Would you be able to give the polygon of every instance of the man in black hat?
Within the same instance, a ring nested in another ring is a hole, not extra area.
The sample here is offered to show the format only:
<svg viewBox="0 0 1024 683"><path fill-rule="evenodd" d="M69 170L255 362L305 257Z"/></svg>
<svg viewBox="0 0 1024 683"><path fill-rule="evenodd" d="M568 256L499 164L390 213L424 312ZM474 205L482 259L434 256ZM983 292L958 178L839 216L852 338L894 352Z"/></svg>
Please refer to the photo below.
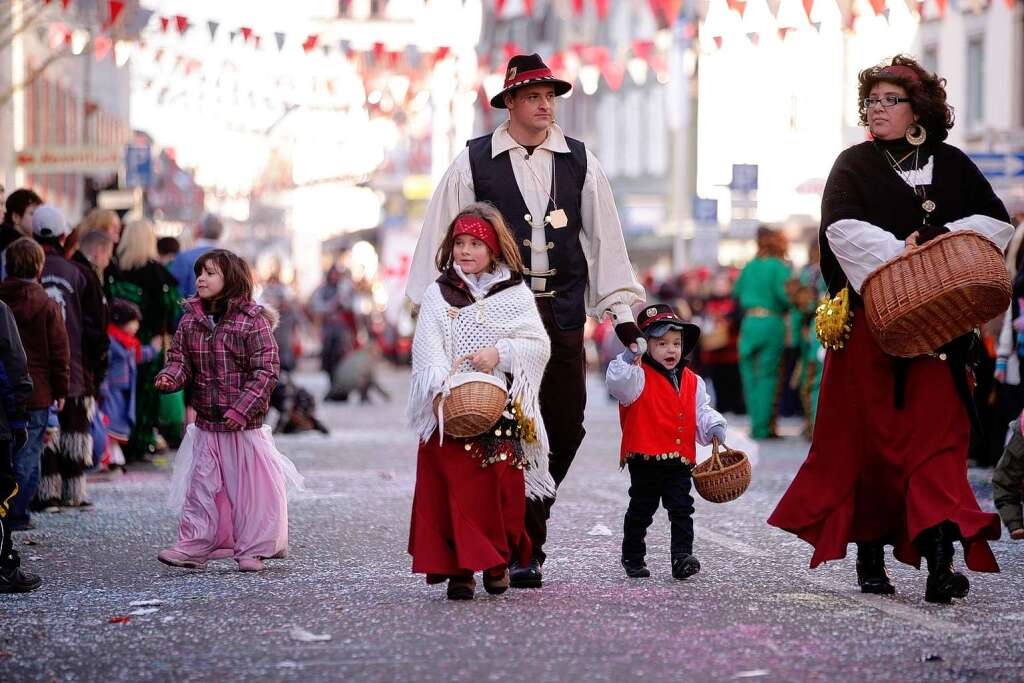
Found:
<svg viewBox="0 0 1024 683"><path fill-rule="evenodd" d="M490 135L470 140L440 182L429 205L407 283L406 295L418 305L427 286L438 276L433 259L449 225L462 208L475 201L490 201L501 211L515 237L527 268L525 272L551 341L551 356L540 391L541 411L550 441L549 469L557 486L563 480L584 436L583 419L586 400L583 328L587 315L599 318L611 314L619 340L635 349L642 336L629 307L646 296L629 263L611 188L596 158L579 141L565 136L555 121L556 98L569 92L572 85L555 77L537 54L512 57L508 65L503 89L490 100L491 106L508 110L508 119ZM541 587L548 514L555 499L531 500L526 505L526 527L535 551L530 565L511 567L512 587Z"/></svg>

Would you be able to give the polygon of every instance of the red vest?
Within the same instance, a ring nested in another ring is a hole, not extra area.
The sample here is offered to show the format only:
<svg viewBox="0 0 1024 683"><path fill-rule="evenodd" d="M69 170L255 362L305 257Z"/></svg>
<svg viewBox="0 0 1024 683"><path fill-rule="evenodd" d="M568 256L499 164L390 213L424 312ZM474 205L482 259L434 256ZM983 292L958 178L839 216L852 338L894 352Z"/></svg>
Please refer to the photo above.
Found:
<svg viewBox="0 0 1024 683"><path fill-rule="evenodd" d="M671 453L677 453L692 464L696 460L696 402L697 375L685 367L681 376L681 387L678 393L669 379L647 365L641 364L645 379L644 387L638 399L628 406L620 406L620 421L622 432L620 462L624 462L628 453L656 455Z"/></svg>

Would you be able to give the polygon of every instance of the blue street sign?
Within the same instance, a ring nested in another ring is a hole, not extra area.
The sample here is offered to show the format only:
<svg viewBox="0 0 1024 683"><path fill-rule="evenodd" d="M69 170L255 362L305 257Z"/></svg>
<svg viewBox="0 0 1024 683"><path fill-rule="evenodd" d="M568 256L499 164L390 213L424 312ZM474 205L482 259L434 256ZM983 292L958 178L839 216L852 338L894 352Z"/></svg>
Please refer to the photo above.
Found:
<svg viewBox="0 0 1024 683"><path fill-rule="evenodd" d="M150 145L127 145L125 149L125 184L127 188L142 187L148 187L152 179L152 163Z"/></svg>
<svg viewBox="0 0 1024 683"><path fill-rule="evenodd" d="M1024 153L970 153L969 156L987 178L1009 178L1024 177Z"/></svg>
<svg viewBox="0 0 1024 683"><path fill-rule="evenodd" d="M757 191L758 187L758 166L753 164L733 164L732 169L732 179L729 185L730 189L734 191L749 192Z"/></svg>
<svg viewBox="0 0 1024 683"><path fill-rule="evenodd" d="M699 197L694 197L692 205L692 211L693 219L699 223L717 223L718 219L718 201L715 199L711 199Z"/></svg>

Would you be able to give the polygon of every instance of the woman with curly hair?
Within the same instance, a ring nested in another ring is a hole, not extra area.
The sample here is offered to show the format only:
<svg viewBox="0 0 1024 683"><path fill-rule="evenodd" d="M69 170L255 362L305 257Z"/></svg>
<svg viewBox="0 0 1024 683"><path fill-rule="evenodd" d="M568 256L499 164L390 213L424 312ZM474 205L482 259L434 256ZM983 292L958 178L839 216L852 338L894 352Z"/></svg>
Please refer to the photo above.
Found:
<svg viewBox="0 0 1024 683"><path fill-rule="evenodd" d="M867 326L860 290L869 273L906 250L950 231L970 229L1004 248L1013 231L1007 212L981 173L962 151L943 142L955 122L946 100L945 82L908 57L898 56L885 64L863 70L859 76L860 117L872 138L842 152L832 168L823 197L820 235L822 274L833 297L846 288L853 324L843 348L829 351L825 361L817 417L808 457L768 522L793 533L815 546L810 566L845 557L848 543L857 543L857 579L863 593L893 594L895 590L884 567L884 545L892 545L895 559L918 568L923 556L928 565L925 601L944 603L968 595L969 580L953 568L954 540L962 543L967 568L995 573L999 569L987 542L1000 537L999 517L981 511L967 479L967 454L972 426L977 420L969 389L968 349L975 335L967 335L926 356L904 359L884 354Z"/></svg>

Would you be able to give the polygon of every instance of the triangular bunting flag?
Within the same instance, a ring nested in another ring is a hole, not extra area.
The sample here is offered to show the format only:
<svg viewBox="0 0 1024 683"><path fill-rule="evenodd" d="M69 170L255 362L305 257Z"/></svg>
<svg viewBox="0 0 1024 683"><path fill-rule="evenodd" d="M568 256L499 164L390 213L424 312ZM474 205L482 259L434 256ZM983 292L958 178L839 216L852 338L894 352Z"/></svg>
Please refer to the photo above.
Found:
<svg viewBox="0 0 1024 683"><path fill-rule="evenodd" d="M275 32L274 36L277 47L279 51L281 51L285 42L286 34L282 32Z"/></svg>
<svg viewBox="0 0 1024 683"><path fill-rule="evenodd" d="M109 0L108 5L109 18L104 26L104 30L108 29L116 23L120 17L125 7L125 2L118 0Z"/></svg>
<svg viewBox="0 0 1024 683"><path fill-rule="evenodd" d="M180 34L184 35L187 31L190 26L190 24L187 17L178 14L175 18L176 26L179 33Z"/></svg>
<svg viewBox="0 0 1024 683"><path fill-rule="evenodd" d="M159 19L160 26L161 28L161 32L166 33L170 24L170 18L162 16Z"/></svg>
<svg viewBox="0 0 1024 683"><path fill-rule="evenodd" d="M609 8L609 0L594 0L596 8L598 15L601 20L605 20L608 18Z"/></svg>
<svg viewBox="0 0 1024 683"><path fill-rule="evenodd" d="M244 26L239 29L243 38L244 42L248 42L251 37L253 33L253 29L250 27L246 27Z"/></svg>
<svg viewBox="0 0 1024 683"><path fill-rule="evenodd" d="M309 34L305 40L302 45L304 52L308 53L313 50L316 46L319 40L319 36L315 34Z"/></svg>
<svg viewBox="0 0 1024 683"><path fill-rule="evenodd" d="M211 21L207 21L208 29L210 36L211 41L215 39L216 35L218 29L220 24L219 22L210 20Z"/></svg>

